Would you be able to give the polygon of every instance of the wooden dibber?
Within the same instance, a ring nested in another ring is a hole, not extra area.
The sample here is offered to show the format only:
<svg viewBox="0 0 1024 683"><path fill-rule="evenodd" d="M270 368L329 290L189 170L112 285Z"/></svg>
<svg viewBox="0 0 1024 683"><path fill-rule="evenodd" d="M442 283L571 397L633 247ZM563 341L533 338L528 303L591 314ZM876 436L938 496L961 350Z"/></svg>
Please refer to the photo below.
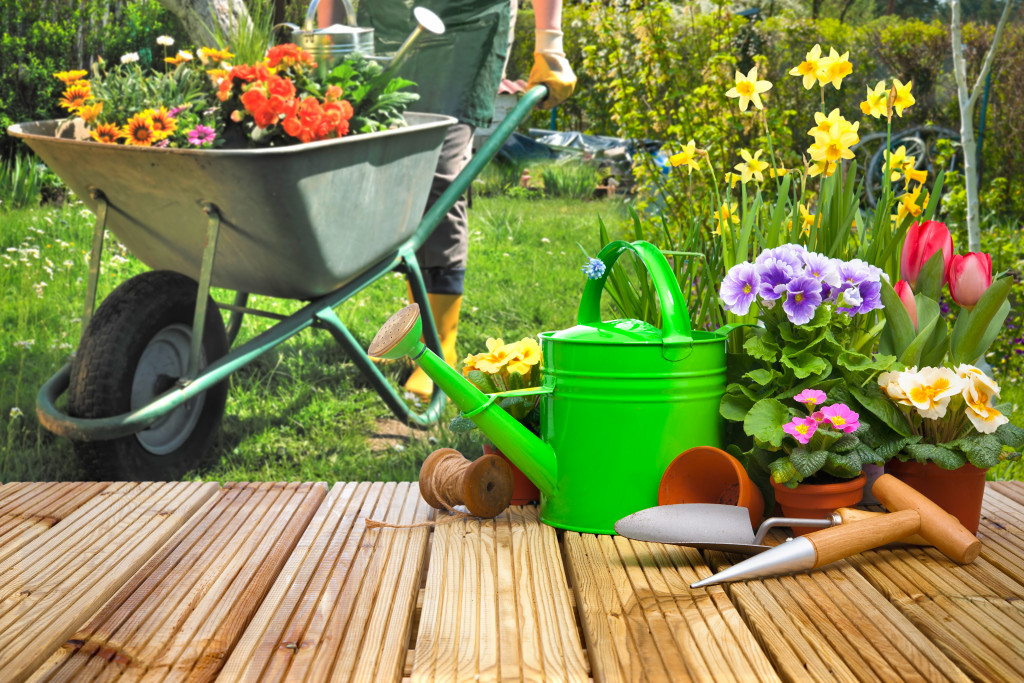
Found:
<svg viewBox="0 0 1024 683"><path fill-rule="evenodd" d="M441 448L430 454L421 468L419 479L420 493L428 505L437 509L451 510L455 505L464 505L472 515L484 518L493 518L509 506L513 491L513 477L511 467L507 461L497 455L489 454L471 462L455 449Z"/></svg>
<svg viewBox="0 0 1024 683"><path fill-rule="evenodd" d="M736 580L765 577L785 573L813 569L861 552L894 542L916 533L957 563L964 564L972 562L980 553L981 542L953 517L917 491L891 475L881 475L871 491L891 512L887 514L809 533L779 545L732 566L706 579L691 584L691 589Z"/></svg>

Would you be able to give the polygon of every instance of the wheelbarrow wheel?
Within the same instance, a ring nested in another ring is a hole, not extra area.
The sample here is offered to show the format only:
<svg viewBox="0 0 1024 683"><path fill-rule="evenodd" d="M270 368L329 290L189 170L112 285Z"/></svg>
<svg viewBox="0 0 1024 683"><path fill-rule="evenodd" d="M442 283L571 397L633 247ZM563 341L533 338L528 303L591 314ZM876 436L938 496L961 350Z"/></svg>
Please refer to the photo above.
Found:
<svg viewBox="0 0 1024 683"><path fill-rule="evenodd" d="M148 404L186 375L192 335L193 318L198 285L193 279L173 271L150 271L131 278L112 292L99 307L84 334L72 366L68 397L69 414L79 417L98 418L124 414ZM214 443L223 415L228 384L226 380L175 409L139 433L111 440L75 442L76 454L88 473L102 479L133 480L174 480L200 463ZM200 367L205 366L227 353L228 345L224 323L213 300L208 301Z"/></svg>

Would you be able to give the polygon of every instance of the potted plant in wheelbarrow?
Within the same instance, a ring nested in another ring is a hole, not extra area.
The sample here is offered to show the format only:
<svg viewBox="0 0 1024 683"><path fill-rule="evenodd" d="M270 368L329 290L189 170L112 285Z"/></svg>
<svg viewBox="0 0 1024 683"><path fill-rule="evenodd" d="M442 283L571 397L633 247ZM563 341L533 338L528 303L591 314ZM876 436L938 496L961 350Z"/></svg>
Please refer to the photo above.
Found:
<svg viewBox="0 0 1024 683"><path fill-rule="evenodd" d="M294 45L278 45L256 64L233 63L230 51L206 49L169 57L166 73L143 73L131 54L114 66L99 64L90 79L83 70L55 74L66 84L61 103L74 118L11 126L97 215L83 320L83 339L74 359L44 385L37 400L41 423L52 431L76 440L76 450L97 476L136 479L177 478L207 452L220 426L228 374L309 326L327 328L399 418L425 425L437 420L445 398L437 393L424 413L415 413L372 363L333 310L367 284L396 270L405 271L417 301L427 299L415 253L437 223L423 216L431 179L450 117L403 112L416 97L403 91L410 84L358 55L320 76L308 54ZM104 234L107 229L152 270L120 284L93 314ZM246 306L249 293L297 300L306 304L287 319ZM277 318L278 324L228 352L244 314ZM517 107L509 131L545 94L536 87ZM212 286L236 291L234 304L216 303L208 296ZM452 187L436 204L441 214L463 190ZM430 346L440 348L432 323L424 332ZM63 392L68 392L67 414L55 406ZM484 152L493 155L503 140L497 136ZM218 309L231 311L227 330Z"/></svg>

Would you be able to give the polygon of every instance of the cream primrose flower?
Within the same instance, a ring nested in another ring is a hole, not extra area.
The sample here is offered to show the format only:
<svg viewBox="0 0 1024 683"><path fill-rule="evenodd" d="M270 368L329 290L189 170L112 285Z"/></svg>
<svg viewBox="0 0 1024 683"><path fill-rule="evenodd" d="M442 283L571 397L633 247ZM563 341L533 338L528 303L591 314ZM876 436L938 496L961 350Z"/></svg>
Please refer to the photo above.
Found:
<svg viewBox="0 0 1024 683"><path fill-rule="evenodd" d="M852 73L852 65L848 58L849 56L849 50L841 55L836 51L834 47L830 47L830 53L826 60L823 60L818 77L819 82L822 86L830 82L836 90L840 89L842 80Z"/></svg>
<svg viewBox="0 0 1024 683"><path fill-rule="evenodd" d="M937 419L945 416L950 399L961 392L965 382L951 369L943 367L926 367L915 373L903 372L898 379L899 386L906 394L907 398L923 418Z"/></svg>
<svg viewBox="0 0 1024 683"><path fill-rule="evenodd" d="M999 426L1008 422L1008 418L993 406L991 400L993 395L998 395L998 391L994 394L988 391L988 387L983 382L972 382L968 381L962 395L965 400L965 413L977 431L986 434L993 433Z"/></svg>
<svg viewBox="0 0 1024 683"><path fill-rule="evenodd" d="M962 363L955 370L956 374L962 379L973 385L979 383L984 387L993 395L998 396L1000 393L1000 389L997 383L993 379L989 377L981 370L975 366Z"/></svg>
<svg viewBox="0 0 1024 683"><path fill-rule="evenodd" d="M739 98L739 104L741 111L746 111L749 103L753 102L755 108L759 110L763 109L763 105L759 95L771 89L772 83L766 80L762 81L757 80L757 66L753 66L746 76L736 70L734 87L726 92L726 96L732 98Z"/></svg>
<svg viewBox="0 0 1024 683"><path fill-rule="evenodd" d="M759 159L764 150L758 150L752 157L749 151L744 149L740 151L744 162L736 165L734 168L741 173L741 182L745 183L754 178L759 182L764 182L764 172L768 168L769 164L765 161Z"/></svg>
<svg viewBox="0 0 1024 683"><path fill-rule="evenodd" d="M877 84L874 89L867 88L867 96L865 101L860 104L860 108L864 114L872 116L877 119L886 115L888 92L885 86L885 80L880 80Z"/></svg>
<svg viewBox="0 0 1024 683"><path fill-rule="evenodd" d="M910 401L905 392L899 383L899 378L903 373L899 371L882 372L877 378L877 382L880 387L885 390L888 396L897 402L903 405L910 406L914 405ZM916 366L905 372L914 373L918 372Z"/></svg>
<svg viewBox="0 0 1024 683"><path fill-rule="evenodd" d="M817 75L821 67L821 48L819 44L815 44L813 48L806 54L805 60L788 72L790 75L802 77L802 84L805 89L811 89L815 84L817 80Z"/></svg>

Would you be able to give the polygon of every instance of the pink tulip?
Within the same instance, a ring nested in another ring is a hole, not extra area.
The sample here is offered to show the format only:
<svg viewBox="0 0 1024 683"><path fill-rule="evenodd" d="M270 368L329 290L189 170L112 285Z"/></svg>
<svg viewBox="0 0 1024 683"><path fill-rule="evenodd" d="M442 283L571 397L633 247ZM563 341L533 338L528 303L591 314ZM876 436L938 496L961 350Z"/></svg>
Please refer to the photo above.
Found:
<svg viewBox="0 0 1024 683"><path fill-rule="evenodd" d="M896 293L899 297L905 308L912 322L915 332L918 328L918 321L916 301L914 294L909 284L903 280L899 280L894 287Z"/></svg>
<svg viewBox="0 0 1024 683"><path fill-rule="evenodd" d="M927 221L921 224L914 223L907 232L901 256L901 277L910 283L911 288L916 289L918 276L922 268L931 256L937 251L941 249L943 254L944 282L952 254L953 248L951 234L943 223L935 221Z"/></svg>
<svg viewBox="0 0 1024 683"><path fill-rule="evenodd" d="M954 255L950 261L948 275L950 292L955 302L961 306L970 310L975 306L983 294L992 283L992 275L991 256L986 253L978 253L972 252L964 255Z"/></svg>

